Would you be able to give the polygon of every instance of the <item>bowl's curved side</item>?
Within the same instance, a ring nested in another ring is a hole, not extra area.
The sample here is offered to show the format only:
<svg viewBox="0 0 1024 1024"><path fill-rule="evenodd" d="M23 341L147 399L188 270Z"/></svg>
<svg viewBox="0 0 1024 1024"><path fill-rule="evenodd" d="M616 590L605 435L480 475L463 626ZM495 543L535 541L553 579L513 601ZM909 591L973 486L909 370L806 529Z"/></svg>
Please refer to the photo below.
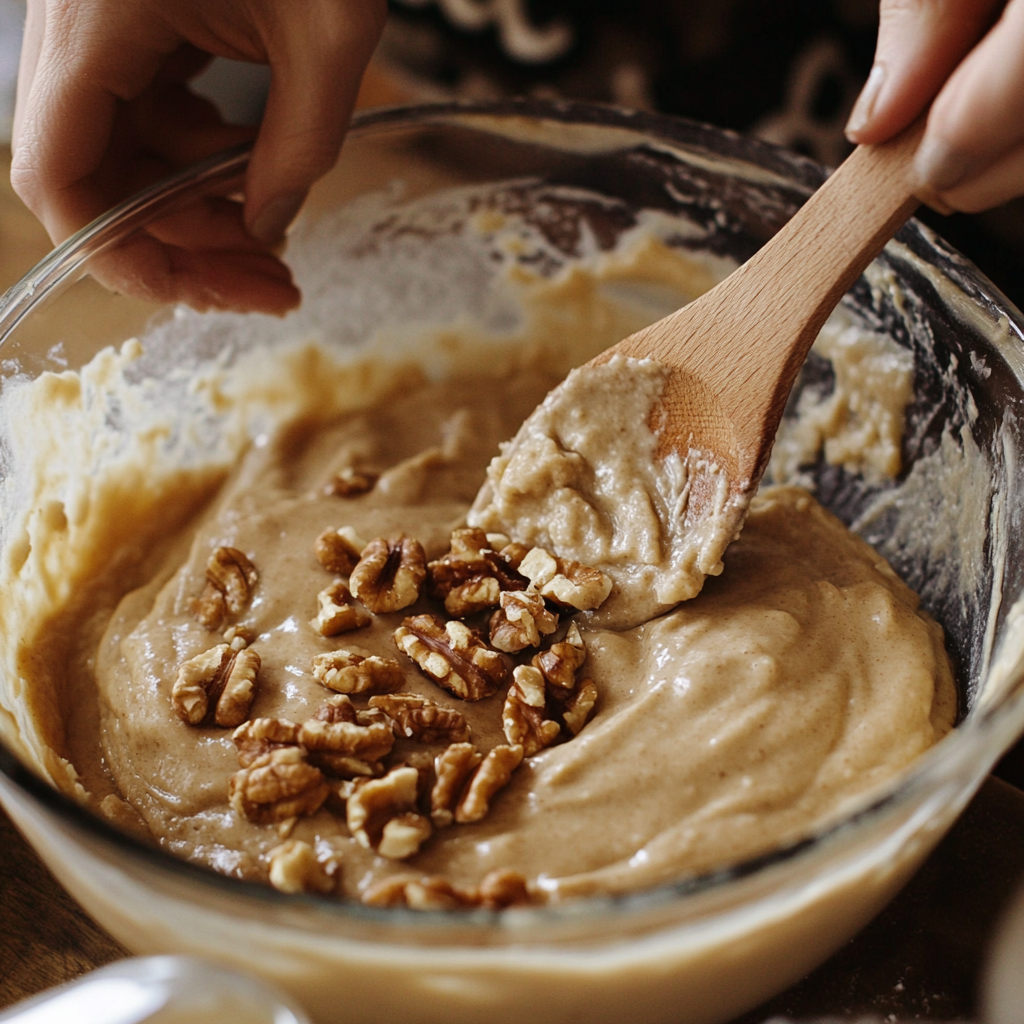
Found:
<svg viewBox="0 0 1024 1024"><path fill-rule="evenodd" d="M128 839L34 777L11 759L0 756L0 800L72 895L120 940L137 952L194 952L265 974L291 990L322 1020L468 1020L557 1019L721 1021L758 1002L819 963L885 904L947 829L1000 753L1024 724L1020 666L1013 663L1001 694L855 818L804 843L736 869L621 900L584 902L543 913L406 916L308 897L290 897L211 874ZM366 192L367 158L380 145L419 159L448 139L462 163L410 177L411 195L457 181L492 181L513 161L516 179L607 196L609 202L587 222L593 238L630 227L630 208L687 214L705 233L677 241L739 260L753 252L822 178L821 168L763 144L687 122L580 105L514 103L446 106L373 114L355 128L338 172L310 202L331 203ZM919 366L915 433L904 451L907 468L894 493L939 449L941 434L969 432L997 478L981 549L983 562L970 589L924 568L918 585L951 635L972 701L1013 624L1007 610L1024 591L1024 564L1012 548L1015 508L1024 508L1013 460L1024 440L1004 411L1024 398L1019 316L970 266L912 225L850 298L851 308L913 349ZM239 150L125 204L58 249L0 302L0 345L13 352L28 317L53 305L88 268L88 259L169 207L234 182L246 160ZM812 468L827 503L851 523L880 493L823 463ZM974 368L966 383L951 383L956 358ZM881 516L870 521L891 534L894 520ZM967 358L969 349L985 357L979 368ZM577 244L560 234L553 248Z"/></svg>

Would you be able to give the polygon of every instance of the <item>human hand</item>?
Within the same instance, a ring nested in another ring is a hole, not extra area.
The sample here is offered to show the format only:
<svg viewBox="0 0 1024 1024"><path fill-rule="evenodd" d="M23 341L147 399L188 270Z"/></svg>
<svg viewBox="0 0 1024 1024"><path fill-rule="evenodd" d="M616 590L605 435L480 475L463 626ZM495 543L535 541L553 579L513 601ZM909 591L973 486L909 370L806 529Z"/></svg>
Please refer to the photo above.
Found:
<svg viewBox="0 0 1024 1024"><path fill-rule="evenodd" d="M888 139L910 123L933 101L928 115L926 131L916 157L917 171L945 204L956 210L975 213L1024 194L1024 0L952 0L882 0L875 64L847 125L847 136L855 143L874 144Z"/></svg>
<svg viewBox="0 0 1024 1024"><path fill-rule="evenodd" d="M297 305L300 297L287 267L273 254L311 185L335 164L363 73L384 25L387 0L28 0L14 127L11 184L57 244L121 200L171 172L229 146L256 138L244 184L245 204L217 196L160 220L94 262L93 275L115 290L157 302L184 301L199 309L220 308L282 314ZM214 106L191 92L186 84L214 55L271 65L272 83L260 126L225 126Z"/></svg>

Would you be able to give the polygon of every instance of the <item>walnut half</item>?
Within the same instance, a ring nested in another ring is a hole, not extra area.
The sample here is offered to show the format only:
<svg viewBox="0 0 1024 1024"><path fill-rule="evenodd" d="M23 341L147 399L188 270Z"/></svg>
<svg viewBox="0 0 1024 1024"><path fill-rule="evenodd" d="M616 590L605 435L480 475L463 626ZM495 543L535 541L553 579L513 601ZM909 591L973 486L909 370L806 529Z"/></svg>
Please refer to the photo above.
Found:
<svg viewBox="0 0 1024 1024"><path fill-rule="evenodd" d="M384 769L380 760L387 752L394 741L383 733L391 725L383 715L373 709L357 711L348 696L340 694L329 698L301 728L297 727L297 742L304 739L311 744L308 760L330 777L349 780L384 775ZM326 725L334 726L348 724L348 729L324 729Z"/></svg>
<svg viewBox="0 0 1024 1024"><path fill-rule="evenodd" d="M540 670L531 666L517 666L514 672L514 682L508 692L502 713L503 729L510 744L523 746L524 756L529 757L554 743L561 733L561 725L547 717L547 696L544 677Z"/></svg>
<svg viewBox="0 0 1024 1024"><path fill-rule="evenodd" d="M437 703L427 698L411 693L396 693L372 697L369 702L371 707L380 708L393 722L397 734L426 744L463 742L469 738L470 730L465 718L459 711Z"/></svg>
<svg viewBox="0 0 1024 1024"><path fill-rule="evenodd" d="M172 688L171 699L176 715L189 725L199 725L206 719L211 705L215 706L214 717L216 724L225 727L235 727L245 721L254 698L256 677L261 666L260 655L250 648L237 649L225 642L182 663Z"/></svg>
<svg viewBox="0 0 1024 1024"><path fill-rule="evenodd" d="M350 575L367 544L352 527L342 527L335 529L327 529L318 536L315 543L315 554L320 564L330 572L346 576Z"/></svg>
<svg viewBox="0 0 1024 1024"><path fill-rule="evenodd" d="M206 581L203 589L193 606L194 617L202 625L211 630L218 629L227 613L240 614L248 604L258 580L258 575L254 565L244 552L232 547L219 546L210 555L205 572Z"/></svg>
<svg viewBox="0 0 1024 1024"><path fill-rule="evenodd" d="M579 610L588 610L597 608L606 600L612 589L612 579L599 570L569 559L556 558L544 549L535 547L523 558L517 570L529 580L535 589L545 598L564 608Z"/></svg>
<svg viewBox="0 0 1024 1024"><path fill-rule="evenodd" d="M368 543L350 577L350 585L353 593L371 612L378 614L397 611L414 603L418 598L427 572L424 550L418 541L403 534L394 538L376 538Z"/></svg>
<svg viewBox="0 0 1024 1024"><path fill-rule="evenodd" d="M442 910L483 907L492 911L530 903L533 895L525 877L518 872L506 869L498 869L485 876L477 887L457 886L440 876L397 875L383 880L368 888L361 899L364 904L385 907L405 907L418 910Z"/></svg>
<svg viewBox="0 0 1024 1024"><path fill-rule="evenodd" d="M272 885L281 892L296 893L312 891L327 895L335 891L340 877L340 863L334 859L323 863L318 859L314 850L308 843L300 840L290 840L270 850L268 855L270 860L269 879Z"/></svg>
<svg viewBox="0 0 1024 1024"><path fill-rule="evenodd" d="M490 639L493 646L499 650L512 654L528 647L538 647L543 637L554 632L558 626L558 617L547 609L543 598L539 593L531 591L513 591L500 594L500 607L490 618Z"/></svg>
<svg viewBox="0 0 1024 1024"><path fill-rule="evenodd" d="M426 676L451 693L467 701L475 701L492 694L508 678L508 665L499 653L490 649L464 624L455 620L445 623L434 615L422 614L406 618L394 634L395 644L412 660Z"/></svg>
<svg viewBox="0 0 1024 1024"><path fill-rule="evenodd" d="M381 715L380 720L371 721L364 725L358 722L330 721L315 717L307 720L299 727L298 742L310 752L328 752L367 761L378 761L390 752L395 742L390 720Z"/></svg>
<svg viewBox="0 0 1024 1024"><path fill-rule="evenodd" d="M279 822L302 815L312 815L321 807L330 791L321 771L308 763L304 751L299 747L288 746L271 750L231 776L228 793L230 804L237 814L258 824Z"/></svg>
<svg viewBox="0 0 1024 1024"><path fill-rule="evenodd" d="M255 761L272 750L287 746L298 746L299 725L286 719L268 718L257 718L239 725L231 737L238 750L239 765L243 768L250 767Z"/></svg>
<svg viewBox="0 0 1024 1024"><path fill-rule="evenodd" d="M435 780L430 796L432 820L437 827L448 827L454 820L454 810L467 782L484 757L472 744L465 742L458 742L452 744L435 758Z"/></svg>
<svg viewBox="0 0 1024 1024"><path fill-rule="evenodd" d="M319 611L317 615L310 623L321 636L329 637L359 629L369 625L372 620L371 616L355 602L347 586L341 580L337 580L318 594Z"/></svg>
<svg viewBox="0 0 1024 1024"><path fill-rule="evenodd" d="M543 675L556 717L560 716L565 727L572 736L578 735L589 718L598 699L598 692L593 680L589 678L578 680L577 675L588 654L577 624L572 622L563 642L552 644L548 650L541 652L532 659L531 665Z"/></svg>
<svg viewBox="0 0 1024 1024"><path fill-rule="evenodd" d="M379 474L350 467L346 467L335 474L325 488L326 494L346 498L354 498L367 493L373 489L379 478Z"/></svg>
<svg viewBox="0 0 1024 1024"><path fill-rule="evenodd" d="M449 553L428 564L428 595L434 599L443 602L447 614L462 618L497 605L502 592L510 590L524 590L528 582L491 548L491 540L481 529L463 528L453 531Z"/></svg>
<svg viewBox="0 0 1024 1024"><path fill-rule="evenodd" d="M359 844L392 859L403 859L415 853L432 831L429 820L416 813L419 783L419 772L415 767L401 766L391 770L383 778L357 782L347 801L346 814L348 827ZM388 826L394 821L398 821L388 832Z"/></svg>
<svg viewBox="0 0 1024 1024"><path fill-rule="evenodd" d="M396 659L373 655L359 648L347 648L315 655L312 661L313 678L327 688L343 694L385 693L398 689L405 682L401 666Z"/></svg>
<svg viewBox="0 0 1024 1024"><path fill-rule="evenodd" d="M586 660L587 652L577 624L571 623L564 640L539 653L532 659L532 663L543 675L547 683L556 690L568 695L574 691L576 686L576 673Z"/></svg>

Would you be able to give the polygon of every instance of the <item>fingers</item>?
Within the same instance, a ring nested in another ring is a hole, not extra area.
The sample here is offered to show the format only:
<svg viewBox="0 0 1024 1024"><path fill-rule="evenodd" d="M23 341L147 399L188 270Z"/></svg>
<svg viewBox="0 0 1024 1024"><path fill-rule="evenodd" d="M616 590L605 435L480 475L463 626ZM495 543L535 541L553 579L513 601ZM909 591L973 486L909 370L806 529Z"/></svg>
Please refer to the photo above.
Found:
<svg viewBox="0 0 1024 1024"><path fill-rule="evenodd" d="M1001 0L882 0L878 40L873 68L847 124L847 136L856 144L874 144L888 139L911 123L937 94L949 76L982 35L1001 5Z"/></svg>
<svg viewBox="0 0 1024 1024"><path fill-rule="evenodd" d="M47 4L38 55L26 96L19 95L20 118L12 165L12 185L57 243L101 213L111 201L96 177L103 166L114 125L118 99L131 99L151 81L164 57L175 50L179 42L157 24L142 25L131 17L134 8L129 2L110 8L88 0L75 3ZM32 10L41 17L42 4Z"/></svg>
<svg viewBox="0 0 1024 1024"><path fill-rule="evenodd" d="M154 14L147 0L29 0L11 183L58 243L136 188L170 169L252 136L252 129L225 127L209 105L189 93L183 84L213 50L271 63L274 81L247 176L244 223L235 205L212 203L170 216L96 262L94 274L113 288L156 301L184 300L200 308L254 309L282 314L300 300L286 267L262 248L277 243L312 183L334 164L353 107L360 78L383 27L387 0L240 0L222 5L174 6Z"/></svg>
<svg viewBox="0 0 1024 1024"><path fill-rule="evenodd" d="M1000 157L989 167L960 186L939 193L942 200L950 209L974 214L995 207L1024 194L1024 143Z"/></svg>
<svg viewBox="0 0 1024 1024"><path fill-rule="evenodd" d="M200 251L209 250L238 253L266 253L266 248L249 234L244 225L242 204L223 198L210 198L147 225L147 232L162 242L182 248Z"/></svg>
<svg viewBox="0 0 1024 1024"><path fill-rule="evenodd" d="M299 13L291 4L268 7L275 20L264 27L272 73L270 92L246 180L246 222L252 235L269 246L279 242L313 183L334 165L353 109L360 80L382 30L386 11L385 0L354 0L344 4L334 0L307 0Z"/></svg>
<svg viewBox="0 0 1024 1024"><path fill-rule="evenodd" d="M1024 142L1024 0L1011 0L997 24L956 69L933 104L916 162L919 175L957 209L980 209L1024 192L1024 178L1019 157L1014 154ZM974 181L974 188L960 188Z"/></svg>
<svg viewBox="0 0 1024 1024"><path fill-rule="evenodd" d="M116 249L91 261L90 273L109 289L155 303L183 301L199 311L214 309L282 315L297 306L301 297L287 268L272 255L262 252L228 253L217 251L196 252L163 243L142 232Z"/></svg>
<svg viewBox="0 0 1024 1024"><path fill-rule="evenodd" d="M225 124L215 106L209 101L192 93L184 84L173 84L148 91L131 105L131 135L136 145L146 150L148 154L166 161L172 169L202 160L218 151L252 139L256 134L256 126L234 126Z"/></svg>

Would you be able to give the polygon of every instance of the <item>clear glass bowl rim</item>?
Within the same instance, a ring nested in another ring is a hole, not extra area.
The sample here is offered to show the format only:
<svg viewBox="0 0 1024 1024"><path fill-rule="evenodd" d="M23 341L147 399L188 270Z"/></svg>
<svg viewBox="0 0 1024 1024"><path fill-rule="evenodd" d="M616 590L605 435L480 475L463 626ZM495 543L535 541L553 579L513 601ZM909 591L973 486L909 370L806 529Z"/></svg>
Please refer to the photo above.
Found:
<svg viewBox="0 0 1024 1024"><path fill-rule="evenodd" d="M662 908L795 861L859 835L881 819L925 797L954 774L978 785L990 766L1024 728L1024 670L993 699L967 715L952 733L924 754L897 781L847 817L800 840L725 868L620 895L585 897L559 904L516 910L518 931L525 922L567 918L577 922L589 914L626 916ZM735 159L774 171L808 194L828 176L825 168L806 158L766 142L684 118L571 101L508 99L498 101L433 103L376 110L355 116L348 138L359 138L376 131L429 125L454 126L468 114L467 127L481 130L471 117L524 117L631 130L677 148ZM354 900L310 894L287 894L265 885L239 880L184 860L121 831L64 794L23 763L0 739L0 774L60 820L101 843L172 876L215 888L231 897L284 908L306 905L323 914L378 924L435 929L441 923L457 932L493 926L509 911L464 910L424 911L371 907ZM248 162L252 144L244 144L219 153L163 179L111 209L54 249L0 298L0 348L30 311L64 284L73 284L86 260L117 243L153 217L241 179ZM1024 337L1024 317L1009 299L967 259L943 242L943 249L932 247L938 266L953 256L959 273L977 285ZM928 239L931 234L914 221L910 224Z"/></svg>

